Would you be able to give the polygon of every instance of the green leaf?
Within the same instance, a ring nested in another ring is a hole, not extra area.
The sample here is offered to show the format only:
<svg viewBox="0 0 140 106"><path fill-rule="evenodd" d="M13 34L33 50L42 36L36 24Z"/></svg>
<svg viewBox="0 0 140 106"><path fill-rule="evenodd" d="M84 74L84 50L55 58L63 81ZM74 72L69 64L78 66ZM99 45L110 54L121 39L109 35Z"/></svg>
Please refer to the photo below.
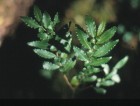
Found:
<svg viewBox="0 0 140 106"><path fill-rule="evenodd" d="M38 30L39 33L44 33L46 30L42 27L41 26Z"/></svg>
<svg viewBox="0 0 140 106"><path fill-rule="evenodd" d="M87 33L85 33L81 30L77 28L77 36L80 42L85 48L90 49L91 49L90 44L87 40L88 36L85 34Z"/></svg>
<svg viewBox="0 0 140 106"><path fill-rule="evenodd" d="M78 87L80 85L80 81L78 80L77 76L73 76L75 77L72 77L71 84L73 87Z"/></svg>
<svg viewBox="0 0 140 106"><path fill-rule="evenodd" d="M66 64L63 64L63 67L62 72L65 73L66 73L72 69L73 69L74 65L75 67L76 61L72 61L72 59L69 59L69 60L64 63Z"/></svg>
<svg viewBox="0 0 140 106"><path fill-rule="evenodd" d="M88 57L87 57L86 53L83 53L85 52L77 47L73 47L73 49L75 53L79 60L84 61L88 61Z"/></svg>
<svg viewBox="0 0 140 106"><path fill-rule="evenodd" d="M126 56L118 62L114 67L112 71L106 76L106 79L110 79L111 78L115 75L117 74L118 70L122 68L127 62L128 60L128 56Z"/></svg>
<svg viewBox="0 0 140 106"><path fill-rule="evenodd" d="M89 67L85 69L82 70L79 74L79 76L83 75L83 72L85 77L83 78L88 77L89 77L98 73L102 71L98 68L95 68L90 66L90 69Z"/></svg>
<svg viewBox="0 0 140 106"><path fill-rule="evenodd" d="M105 78L106 79L110 79L115 75L117 74L118 70L117 69L113 69Z"/></svg>
<svg viewBox="0 0 140 106"><path fill-rule="evenodd" d="M97 87L94 87L94 90L98 93L102 94L106 94L107 90L106 92L106 89Z"/></svg>
<svg viewBox="0 0 140 106"><path fill-rule="evenodd" d="M112 76L111 80L112 80L117 83L119 83L121 80L118 74L116 74Z"/></svg>
<svg viewBox="0 0 140 106"><path fill-rule="evenodd" d="M51 37L51 35L49 35L46 33L40 33L37 35L40 39L41 40L49 40Z"/></svg>
<svg viewBox="0 0 140 106"><path fill-rule="evenodd" d="M54 17L53 26L54 28L56 24L60 22L58 15L58 13L57 12L55 16Z"/></svg>
<svg viewBox="0 0 140 106"><path fill-rule="evenodd" d="M107 86L112 86L116 83L114 81L110 80L106 80L102 82L101 81L100 86L104 86L109 87Z"/></svg>
<svg viewBox="0 0 140 106"><path fill-rule="evenodd" d="M102 64L101 67L102 67L105 74L106 75L108 75L110 70L110 68L108 64Z"/></svg>
<svg viewBox="0 0 140 106"><path fill-rule="evenodd" d="M51 59L56 57L56 55L48 51L41 49L34 49L34 52L40 56L41 57L47 59Z"/></svg>
<svg viewBox="0 0 140 106"><path fill-rule="evenodd" d="M104 58L94 59L93 62L89 65L97 66L101 66L99 65L105 64L110 61L112 57L102 57Z"/></svg>
<svg viewBox="0 0 140 106"><path fill-rule="evenodd" d="M109 42L106 44L97 49L94 54L95 57L101 57L105 55L111 51L116 45L119 41L120 40L116 40L116 41Z"/></svg>
<svg viewBox="0 0 140 106"><path fill-rule="evenodd" d="M92 67L90 68L85 70L86 75L89 76L93 74L99 73L101 71L99 70L101 69Z"/></svg>
<svg viewBox="0 0 140 106"><path fill-rule="evenodd" d="M44 62L43 64L43 68L47 70L51 70L50 71L58 69L60 67L58 65L48 62Z"/></svg>
<svg viewBox="0 0 140 106"><path fill-rule="evenodd" d="M114 69L121 69L127 62L129 58L130 57L126 56L118 62L114 67Z"/></svg>
<svg viewBox="0 0 140 106"><path fill-rule="evenodd" d="M43 18L42 22L43 22L45 28L48 28L51 23L51 19L50 15L46 12L44 13L43 14Z"/></svg>
<svg viewBox="0 0 140 106"><path fill-rule="evenodd" d="M64 48L69 52L70 52L72 40L72 39L73 38L69 39L67 46Z"/></svg>
<svg viewBox="0 0 140 106"><path fill-rule="evenodd" d="M47 69L42 69L41 71L41 75L48 79L51 79L54 72L55 71L45 70Z"/></svg>
<svg viewBox="0 0 140 106"><path fill-rule="evenodd" d="M42 49L46 49L48 47L48 43L47 42L37 41L31 41L33 42L28 42L27 44L32 47L36 47Z"/></svg>
<svg viewBox="0 0 140 106"><path fill-rule="evenodd" d="M60 57L64 59L65 59L69 56L65 53L61 52Z"/></svg>
<svg viewBox="0 0 140 106"><path fill-rule="evenodd" d="M60 43L64 45L67 43L67 40L63 39L62 40L61 38Z"/></svg>
<svg viewBox="0 0 140 106"><path fill-rule="evenodd" d="M21 19L27 26L35 29L40 27L40 26L35 20L30 17L24 16L22 16Z"/></svg>
<svg viewBox="0 0 140 106"><path fill-rule="evenodd" d="M50 48L50 51L55 52L57 51L57 48L56 47L52 45Z"/></svg>
<svg viewBox="0 0 140 106"><path fill-rule="evenodd" d="M92 17L87 16L85 20L87 28L87 30L92 37L94 38L96 35L96 25L92 18Z"/></svg>
<svg viewBox="0 0 140 106"><path fill-rule="evenodd" d="M97 32L97 36L99 36L104 32L106 24L107 23L103 22L99 25Z"/></svg>
<svg viewBox="0 0 140 106"><path fill-rule="evenodd" d="M34 15L36 19L36 20L40 22L42 19L42 14L40 9L36 6L34 6Z"/></svg>
<svg viewBox="0 0 140 106"><path fill-rule="evenodd" d="M91 82L93 82L97 80L97 76L93 75L93 76L85 78L83 80L84 83Z"/></svg>
<svg viewBox="0 0 140 106"><path fill-rule="evenodd" d="M100 37L97 42L97 44L102 44L110 40L114 35L117 29L117 27L113 27L103 33Z"/></svg>

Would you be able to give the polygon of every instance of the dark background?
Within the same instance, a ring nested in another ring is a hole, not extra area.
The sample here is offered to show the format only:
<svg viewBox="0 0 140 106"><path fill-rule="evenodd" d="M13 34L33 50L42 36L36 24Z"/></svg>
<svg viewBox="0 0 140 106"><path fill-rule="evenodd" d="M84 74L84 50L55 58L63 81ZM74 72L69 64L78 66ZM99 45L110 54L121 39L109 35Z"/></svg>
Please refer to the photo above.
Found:
<svg viewBox="0 0 140 106"><path fill-rule="evenodd" d="M60 95L53 91L51 87L51 81L48 80L42 77L39 72L42 66L42 61L37 55L33 53L32 48L28 47L26 43L28 42L36 39L36 31L31 29L27 27L22 23L21 23L18 28L14 37L6 39L3 45L0 49L0 98L59 98ZM129 98L133 99L140 98L140 68L139 57L140 59L139 52L139 45L136 52L126 49L121 46L121 41L120 44L116 47L112 53L117 60L121 59L124 55L129 55L130 59L126 66L122 69L121 69L119 73L121 77L121 83L109 88L108 87L108 92L107 94L103 96L103 95L96 94L93 89L88 89L84 91L77 95L77 98L118 98L120 99ZM121 5L119 9L118 16L119 17L118 22L114 24L116 25L119 23L123 23L129 30L131 26L135 26L140 27L140 15L139 13L140 9L135 10L132 10L127 2L124 3L120 4ZM62 18L64 14L64 10L69 6L72 1L73 0L61 0L61 4L59 0L43 0L39 2L39 0L35 0L35 4L39 6L42 11L47 10L51 16L55 16L53 15L58 11L60 14ZM30 16L33 16L33 6L30 11ZM110 22L109 26L115 25L111 23ZM118 38L121 39L120 35Z"/></svg>

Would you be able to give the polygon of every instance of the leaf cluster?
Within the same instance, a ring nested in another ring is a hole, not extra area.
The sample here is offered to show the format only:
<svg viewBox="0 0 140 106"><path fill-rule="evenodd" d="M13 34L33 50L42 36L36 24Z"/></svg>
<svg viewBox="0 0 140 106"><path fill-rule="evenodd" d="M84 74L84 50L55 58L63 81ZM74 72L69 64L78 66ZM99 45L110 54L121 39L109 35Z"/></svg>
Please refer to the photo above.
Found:
<svg viewBox="0 0 140 106"><path fill-rule="evenodd" d="M34 6L34 14L35 18L34 19L30 17L21 17L22 21L28 26L35 29L38 29L38 33L37 35L39 40L37 41L33 41L28 43L29 46L34 47L34 52L39 56L43 58L44 58L42 73L42 74L48 78L51 78L54 72L58 71L66 75L71 72L71 70L75 67L76 63L80 61L84 63L83 67L80 71L79 69L76 74L70 79L70 83L73 88L77 88L82 84L89 83L94 86L92 87L99 93L106 93L106 91L105 87L111 86L115 84L120 82L120 78L118 74L118 70L122 68L126 63L128 59L128 55L122 59L110 70L110 68L108 64L107 64L112 58L113 57L108 55L113 49L119 41L118 39L113 41L111 40L113 36L114 36L117 29L116 27L113 27L107 30L105 30L106 24L107 23L103 22L98 26L97 27L95 22L92 18L88 16L85 18L86 30L82 29L83 28L76 27L76 34L81 46L79 47L75 46L72 42L73 38L71 32L67 31L65 35L64 36L66 37L62 37L62 35L57 34L55 30L55 26L60 22L59 20L58 13L55 15L53 20L47 12L42 13L40 9L36 6ZM98 73L104 73L103 77L98 76ZM59 48L58 45L62 45L63 50ZM54 43L58 42L58 44L57 45ZM95 85L92 84L94 83Z"/></svg>

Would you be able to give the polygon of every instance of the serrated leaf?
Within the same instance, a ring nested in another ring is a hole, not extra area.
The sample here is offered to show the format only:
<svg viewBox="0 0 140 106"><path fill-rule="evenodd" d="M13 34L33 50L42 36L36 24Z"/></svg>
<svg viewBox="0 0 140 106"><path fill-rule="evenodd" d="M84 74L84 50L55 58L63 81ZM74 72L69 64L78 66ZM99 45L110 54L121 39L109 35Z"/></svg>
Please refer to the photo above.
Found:
<svg viewBox="0 0 140 106"><path fill-rule="evenodd" d="M39 40L49 40L51 37L51 35L49 35L46 33L40 33L36 36L39 36L37 37L41 39Z"/></svg>
<svg viewBox="0 0 140 106"><path fill-rule="evenodd" d="M97 87L94 87L94 90L98 93L102 94L106 94L107 90L106 92L106 89Z"/></svg>
<svg viewBox="0 0 140 106"><path fill-rule="evenodd" d="M75 67L76 61L72 61L72 59L69 59L69 60L64 63L66 64L63 64L63 67L62 72L65 73L66 73L72 69L73 69L74 65Z"/></svg>
<svg viewBox="0 0 140 106"><path fill-rule="evenodd" d="M97 66L101 66L99 65L105 64L110 61L112 57L102 57L104 58L94 59L93 62L89 65Z"/></svg>
<svg viewBox="0 0 140 106"><path fill-rule="evenodd" d="M102 44L110 40L114 35L117 29L117 27L113 27L103 33L99 38L97 42L97 44Z"/></svg>
<svg viewBox="0 0 140 106"><path fill-rule="evenodd" d="M34 6L34 15L36 19L36 20L40 22L42 19L42 14L40 9L36 6Z"/></svg>
<svg viewBox="0 0 140 106"><path fill-rule="evenodd" d="M120 69L126 64L128 60L128 56L126 56L118 62L114 67L114 69Z"/></svg>
<svg viewBox="0 0 140 106"><path fill-rule="evenodd" d="M98 28L97 32L97 36L101 35L104 31L105 29L106 23L105 22L101 22L101 23Z"/></svg>
<svg viewBox="0 0 140 106"><path fill-rule="evenodd" d="M40 41L31 41L33 42L28 42L27 44L32 47L36 47L42 49L46 49L48 47L48 43Z"/></svg>
<svg viewBox="0 0 140 106"><path fill-rule="evenodd" d="M43 64L43 68L47 70L51 70L50 71L58 69L60 67L58 65L48 62L44 62Z"/></svg>
<svg viewBox="0 0 140 106"><path fill-rule="evenodd" d="M51 59L56 57L56 55L48 51L41 49L34 49L34 52L41 57L47 59Z"/></svg>
<svg viewBox="0 0 140 106"><path fill-rule="evenodd" d="M51 22L51 18L49 14L46 12L44 14L43 12L43 17L42 21L44 25L45 28L48 28Z"/></svg>
<svg viewBox="0 0 140 106"><path fill-rule="evenodd" d="M79 60L84 61L88 61L88 57L87 57L86 53L83 53L85 52L77 47L73 47L73 49L75 53Z"/></svg>
<svg viewBox="0 0 140 106"><path fill-rule="evenodd" d="M91 49L90 44L87 40L88 36L87 37L86 33L81 30L77 28L77 35L78 39L83 46L88 49Z"/></svg>
<svg viewBox="0 0 140 106"><path fill-rule="evenodd" d="M58 15L58 13L56 13L55 17L54 15L53 27L58 23L60 22Z"/></svg>
<svg viewBox="0 0 140 106"><path fill-rule="evenodd" d="M116 41L109 42L97 49L94 54L95 57L101 57L105 55L111 51L116 45L119 41L120 40L116 40Z"/></svg>
<svg viewBox="0 0 140 106"><path fill-rule="evenodd" d="M106 80L102 82L101 81L100 86L104 86L109 87L107 86L112 86L116 83L114 81L110 80Z"/></svg>
<svg viewBox="0 0 140 106"><path fill-rule="evenodd" d="M96 25L92 18L92 17L87 16L85 20L87 28L87 30L92 37L95 37L96 35Z"/></svg>
<svg viewBox="0 0 140 106"><path fill-rule="evenodd" d="M33 18L25 16L22 16L21 19L27 26L35 29L40 27L40 26Z"/></svg>

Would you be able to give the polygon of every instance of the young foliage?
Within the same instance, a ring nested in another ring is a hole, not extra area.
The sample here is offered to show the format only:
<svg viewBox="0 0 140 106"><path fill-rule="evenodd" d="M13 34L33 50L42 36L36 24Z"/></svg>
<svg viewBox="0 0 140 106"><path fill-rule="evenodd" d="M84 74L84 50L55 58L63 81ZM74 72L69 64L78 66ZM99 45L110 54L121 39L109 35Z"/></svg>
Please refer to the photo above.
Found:
<svg viewBox="0 0 140 106"><path fill-rule="evenodd" d="M27 26L35 29L40 27L40 26L35 20L30 17L21 17L22 20Z"/></svg>
<svg viewBox="0 0 140 106"><path fill-rule="evenodd" d="M91 47L90 42L87 41L88 36L87 35L87 34L82 31L83 30L77 29L77 36L80 42L85 48L90 49L91 49L90 47L90 45Z"/></svg>
<svg viewBox="0 0 140 106"><path fill-rule="evenodd" d="M41 57L47 59L51 59L56 57L56 55L51 52L47 51L48 50L38 49L34 49L34 52Z"/></svg>
<svg viewBox="0 0 140 106"><path fill-rule="evenodd" d="M34 6L34 15L37 21L40 22L41 22L42 18L42 14L40 9L36 6Z"/></svg>
<svg viewBox="0 0 140 106"><path fill-rule="evenodd" d="M98 39L97 44L102 44L110 40L114 35L117 29L116 27L113 27L103 33ZM101 28L101 30L102 30L102 29Z"/></svg>
<svg viewBox="0 0 140 106"><path fill-rule="evenodd" d="M112 58L112 56L107 56L117 44L120 40L116 40L112 41L111 39L115 34L117 28L113 27L105 31L104 32L106 24L107 23L103 22L97 27L95 23L92 18L87 16L85 19L86 28L88 29L84 30L84 29L77 27L76 30L77 38L80 42L80 46L78 47L72 43L73 38L71 34L68 30L62 36L61 34L56 32L55 27L59 22L58 12L55 16L53 20L47 12L42 13L40 9L36 6L35 5L34 10L35 19L34 19L30 17L21 17L22 21L28 26L35 29L38 29L38 33L37 35L39 39L38 41L33 41L28 43L28 45L35 48L34 51L36 54L44 59L43 68L41 72L42 72L43 76L48 77L46 78L51 78L52 76L56 71L61 73L68 77L67 74L68 76L79 61L80 61L85 64L83 64L82 69L77 69L76 74L72 76L73 77L69 79L69 83L74 89L78 89L79 85L87 83L90 83L96 92L99 93L105 94L107 92L105 88L104 87L112 86L116 83L120 83L120 78L118 74L118 70L122 68L126 63L128 60L128 56L127 56L122 59L113 67L111 71L109 65L107 64ZM105 73L102 77L97 75L99 74L97 73Z"/></svg>
<svg viewBox="0 0 140 106"><path fill-rule="evenodd" d="M119 41L120 40L115 40L117 41L112 41L105 44L98 48L93 55L96 57L100 57L104 56L112 50L116 45Z"/></svg>
<svg viewBox="0 0 140 106"><path fill-rule="evenodd" d="M96 25L94 21L92 21L92 18L87 16L85 20L87 28L88 33L93 37L97 36L96 35Z"/></svg>

